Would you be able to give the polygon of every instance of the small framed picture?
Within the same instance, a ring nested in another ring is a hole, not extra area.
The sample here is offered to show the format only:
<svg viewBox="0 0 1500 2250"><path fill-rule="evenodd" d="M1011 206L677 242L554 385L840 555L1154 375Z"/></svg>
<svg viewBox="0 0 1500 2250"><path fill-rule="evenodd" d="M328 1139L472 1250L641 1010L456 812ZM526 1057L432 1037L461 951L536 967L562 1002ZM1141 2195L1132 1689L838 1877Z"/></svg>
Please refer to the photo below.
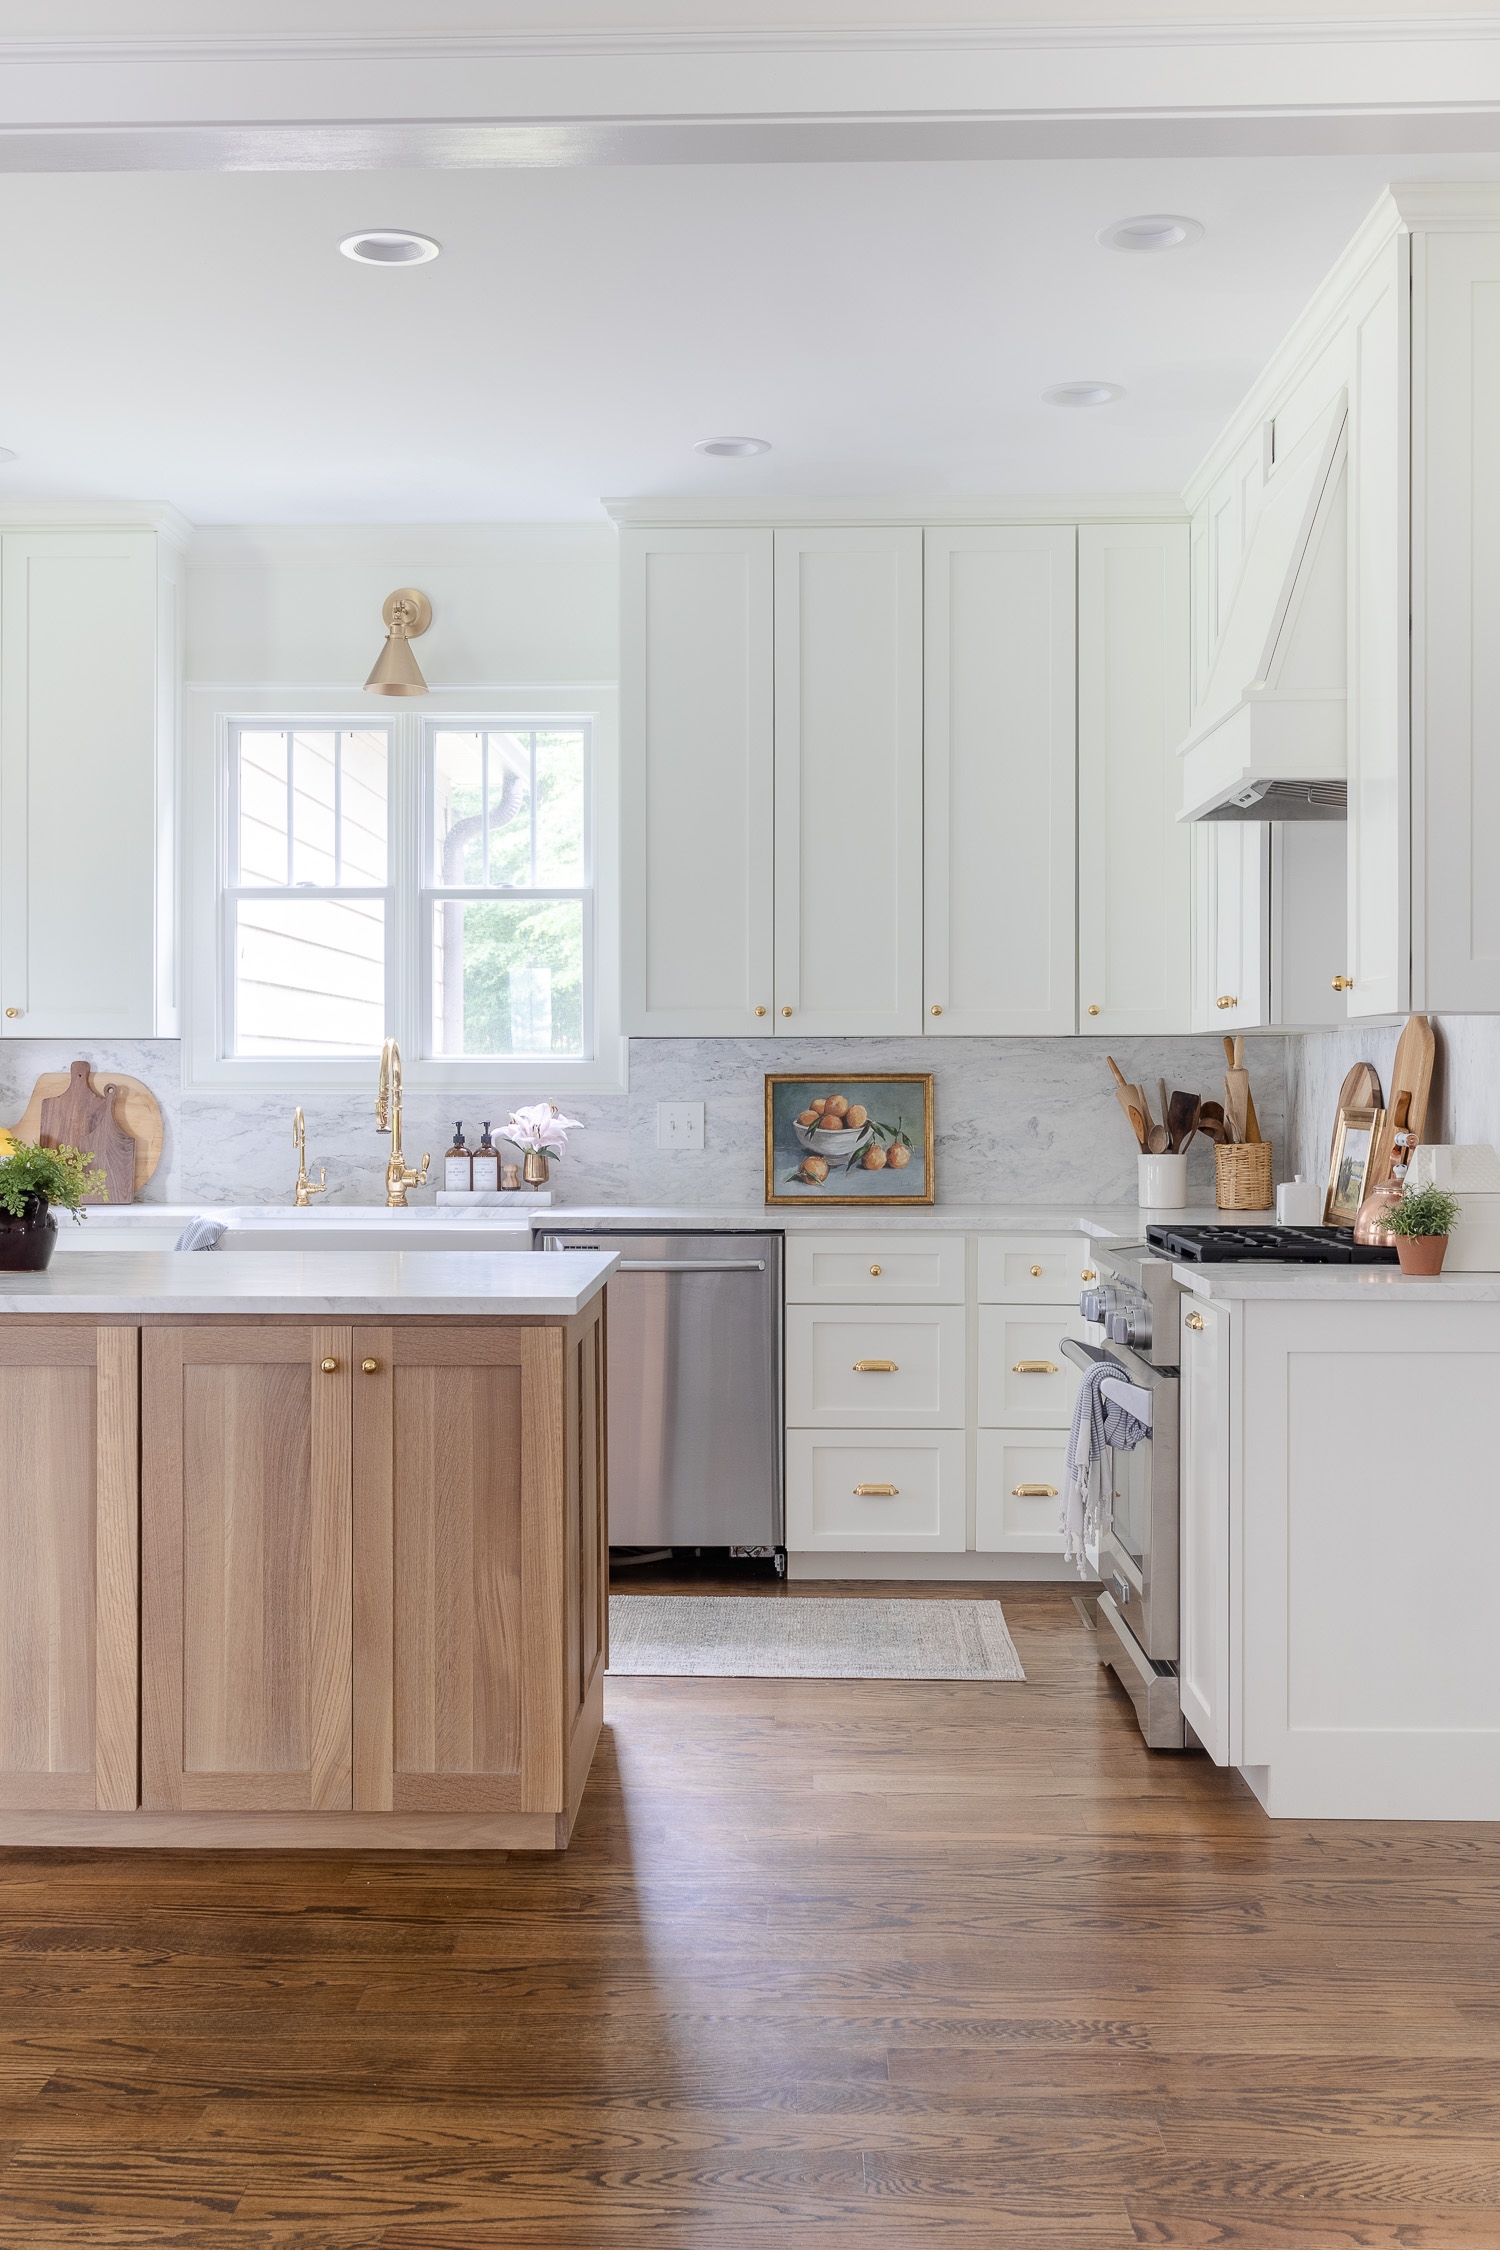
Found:
<svg viewBox="0 0 1500 2250"><path fill-rule="evenodd" d="M817 1075L765 1074L765 1198L767 1205L926 1205L934 1202L933 1078L931 1074Z"/></svg>
<svg viewBox="0 0 1500 2250"><path fill-rule="evenodd" d="M1324 1213L1324 1224L1352 1227L1367 1190L1367 1174L1371 1155L1386 1118L1383 1109L1341 1109L1335 1133Z"/></svg>

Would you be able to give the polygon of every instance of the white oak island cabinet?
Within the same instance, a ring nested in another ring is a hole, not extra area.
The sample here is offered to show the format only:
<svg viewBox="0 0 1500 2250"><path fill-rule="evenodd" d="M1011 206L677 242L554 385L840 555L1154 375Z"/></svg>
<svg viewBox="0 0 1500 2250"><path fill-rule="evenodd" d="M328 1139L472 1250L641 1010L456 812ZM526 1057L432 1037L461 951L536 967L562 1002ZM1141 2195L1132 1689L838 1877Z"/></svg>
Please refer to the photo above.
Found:
<svg viewBox="0 0 1500 2250"><path fill-rule="evenodd" d="M387 1292L307 1283L320 1261L270 1254L227 1284L216 1260L144 1255L57 1259L48 1275L0 1277L0 1833L0 1843L558 1849L567 1843L601 1721L607 1623L604 1290L530 1258L364 1257L396 1278ZM515 1267L555 1293L555 1307L439 1312L450 1267ZM420 1266L446 1269L422 1297ZM607 1272L613 1259L569 1260ZM136 1269L123 1291L112 1267Z"/></svg>
<svg viewBox="0 0 1500 2250"><path fill-rule="evenodd" d="M1195 1270L1182 1307L1182 1706L1192 1728L1217 1764L1238 1766L1271 1815L1305 1818L1500 1819L1500 1664L1496 1663L1490 1567L1496 1520L1490 1404L1500 1387L1500 1276L1470 1275L1417 1283L1388 1268L1339 1278L1335 1269L1226 1268Z"/></svg>

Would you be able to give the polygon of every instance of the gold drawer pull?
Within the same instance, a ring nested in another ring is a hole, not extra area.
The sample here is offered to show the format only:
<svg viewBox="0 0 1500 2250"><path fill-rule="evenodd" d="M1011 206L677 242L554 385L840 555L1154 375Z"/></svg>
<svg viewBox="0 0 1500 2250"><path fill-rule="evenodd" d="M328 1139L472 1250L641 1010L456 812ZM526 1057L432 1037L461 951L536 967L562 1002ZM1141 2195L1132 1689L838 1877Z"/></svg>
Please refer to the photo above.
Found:
<svg viewBox="0 0 1500 2250"><path fill-rule="evenodd" d="M1345 991L1353 988L1354 980L1344 975L1337 975L1331 980L1332 988L1336 991Z"/></svg>
<svg viewBox="0 0 1500 2250"><path fill-rule="evenodd" d="M325 1357L320 1361L321 1371L331 1374L338 1371L339 1365L337 1358Z"/></svg>
<svg viewBox="0 0 1500 2250"><path fill-rule="evenodd" d="M873 1372L892 1373L899 1371L898 1363L888 1360L862 1360L853 1364L853 1371L859 1373Z"/></svg>
<svg viewBox="0 0 1500 2250"><path fill-rule="evenodd" d="M899 1488L889 1483L860 1483L853 1488L853 1495L859 1497L882 1496L899 1496Z"/></svg>
<svg viewBox="0 0 1500 2250"><path fill-rule="evenodd" d="M1043 1273L1043 1269L1041 1265L1034 1264L1029 1267L1030 1276L1034 1278L1040 1278Z"/></svg>
<svg viewBox="0 0 1500 2250"><path fill-rule="evenodd" d="M1012 1488L1012 1497L1058 1497L1058 1488L1049 1484L1037 1483L1022 1483Z"/></svg>
<svg viewBox="0 0 1500 2250"><path fill-rule="evenodd" d="M879 1264L872 1264L869 1268L869 1272L872 1277L881 1277L882 1269Z"/></svg>
<svg viewBox="0 0 1500 2250"><path fill-rule="evenodd" d="M1012 1372L1016 1374L1038 1374L1049 1375L1059 1372L1056 1364L1047 1360L1025 1360L1013 1364Z"/></svg>
<svg viewBox="0 0 1500 2250"><path fill-rule="evenodd" d="M1086 1282L1092 1282L1098 1278L1096 1269L1082 1269L1080 1273L1080 1279Z"/></svg>
<svg viewBox="0 0 1500 2250"><path fill-rule="evenodd" d="M1192 1330L1199 1331L1204 1330L1205 1322L1201 1313L1194 1311L1188 1313L1185 1317L1185 1325Z"/></svg>
<svg viewBox="0 0 1500 2250"><path fill-rule="evenodd" d="M1224 995L1217 997L1215 1005L1220 1010L1230 1009L1239 1005L1237 996Z"/></svg>
<svg viewBox="0 0 1500 2250"><path fill-rule="evenodd" d="M361 1363L362 1371L371 1375L379 1370L379 1361L374 1358L364 1358Z"/></svg>

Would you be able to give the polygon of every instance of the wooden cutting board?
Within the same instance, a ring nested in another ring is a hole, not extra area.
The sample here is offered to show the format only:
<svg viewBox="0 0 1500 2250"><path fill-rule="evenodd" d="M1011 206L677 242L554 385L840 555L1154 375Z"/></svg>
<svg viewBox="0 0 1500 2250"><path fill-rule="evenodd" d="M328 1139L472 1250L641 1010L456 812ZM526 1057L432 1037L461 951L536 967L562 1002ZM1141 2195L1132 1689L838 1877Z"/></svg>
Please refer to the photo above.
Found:
<svg viewBox="0 0 1500 2250"><path fill-rule="evenodd" d="M1372 1065L1362 1062L1351 1067L1341 1086L1336 1105L1330 1144L1330 1173L1332 1168L1333 1149L1336 1144L1339 1112L1348 1109L1378 1109L1383 1107L1379 1076Z"/></svg>
<svg viewBox="0 0 1500 2250"><path fill-rule="evenodd" d="M1394 1133L1405 1097L1404 1125L1418 1143L1423 1141L1435 1058L1435 1035L1426 1015L1411 1015L1402 1031L1393 1065L1387 1108L1387 1121L1373 1149L1369 1177L1372 1184L1388 1175Z"/></svg>
<svg viewBox="0 0 1500 2250"><path fill-rule="evenodd" d="M44 1073L36 1082L24 1114L10 1129L19 1140L90 1148L105 1170L110 1192L94 1201L129 1202L148 1184L160 1161L163 1143L162 1113L149 1088L134 1078L115 1072L92 1072L87 1062L76 1061L68 1072ZM112 1158L104 1145L77 1137L75 1123L88 1130L94 1117ZM59 1131L52 1129L61 1115L68 1129Z"/></svg>

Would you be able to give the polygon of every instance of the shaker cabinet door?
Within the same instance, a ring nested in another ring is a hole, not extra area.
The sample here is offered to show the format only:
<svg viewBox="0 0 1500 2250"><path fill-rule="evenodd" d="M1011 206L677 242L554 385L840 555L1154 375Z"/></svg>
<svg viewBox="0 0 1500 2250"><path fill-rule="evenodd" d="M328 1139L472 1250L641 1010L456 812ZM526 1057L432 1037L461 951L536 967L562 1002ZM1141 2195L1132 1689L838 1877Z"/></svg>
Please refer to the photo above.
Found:
<svg viewBox="0 0 1500 2250"><path fill-rule="evenodd" d="M1080 525L1078 766L1079 806L1079 1030L1101 1036L1186 1032L1192 1026L1190 829L1175 819L1182 795L1176 752L1188 725L1188 537L1186 524Z"/></svg>
<svg viewBox="0 0 1500 2250"><path fill-rule="evenodd" d="M51 1319L28 1325L10 1319L0 1327L0 1811L132 1810L137 1803L137 1715L138 1455L137 1332L134 1328L73 1328Z"/></svg>
<svg viewBox="0 0 1500 2250"><path fill-rule="evenodd" d="M1182 1711L1208 1755L1219 1765L1233 1763L1231 1718L1228 1323L1222 1311L1189 1297L1181 1310L1180 1451L1181 1503L1179 1684Z"/></svg>
<svg viewBox="0 0 1500 2250"><path fill-rule="evenodd" d="M562 1526L565 1431L560 1427L563 1340L560 1331L480 1323L453 1330L360 1329L354 1333L354 1461L358 1503L355 1522L354 1808L419 1812L554 1811L563 1805L562 1725L553 1723L564 1613Z"/></svg>
<svg viewBox="0 0 1500 2250"><path fill-rule="evenodd" d="M916 1034L922 1024L922 533L911 528L780 530L775 535L775 1032L791 1036Z"/></svg>
<svg viewBox="0 0 1500 2250"><path fill-rule="evenodd" d="M935 1035L1071 1034L1075 1007L1075 623L1076 533L1072 527L929 528L925 535L925 743L924 1032Z"/></svg>
<svg viewBox="0 0 1500 2250"><path fill-rule="evenodd" d="M351 1805L351 1462L349 1330L278 1320L259 1325L145 1330L142 1340L143 1804L150 1810L329 1811Z"/></svg>
<svg viewBox="0 0 1500 2250"><path fill-rule="evenodd" d="M636 1035L769 1036L772 1029L772 534L767 529L630 530L622 534L622 975L625 1030Z"/></svg>

